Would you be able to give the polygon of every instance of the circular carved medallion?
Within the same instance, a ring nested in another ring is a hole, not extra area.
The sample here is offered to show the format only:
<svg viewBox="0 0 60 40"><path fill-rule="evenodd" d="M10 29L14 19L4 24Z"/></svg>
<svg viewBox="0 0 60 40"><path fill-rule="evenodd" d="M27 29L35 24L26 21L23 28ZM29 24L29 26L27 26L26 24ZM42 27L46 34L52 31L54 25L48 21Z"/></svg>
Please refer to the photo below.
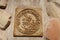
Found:
<svg viewBox="0 0 60 40"><path fill-rule="evenodd" d="M25 9L21 11L17 14L17 19L16 17L17 22L16 20L17 23L16 23L18 31L24 34L28 34L26 35L31 34L32 34L38 31L40 27L40 19L41 21L40 16L35 10L31 9L27 9L29 8Z"/></svg>

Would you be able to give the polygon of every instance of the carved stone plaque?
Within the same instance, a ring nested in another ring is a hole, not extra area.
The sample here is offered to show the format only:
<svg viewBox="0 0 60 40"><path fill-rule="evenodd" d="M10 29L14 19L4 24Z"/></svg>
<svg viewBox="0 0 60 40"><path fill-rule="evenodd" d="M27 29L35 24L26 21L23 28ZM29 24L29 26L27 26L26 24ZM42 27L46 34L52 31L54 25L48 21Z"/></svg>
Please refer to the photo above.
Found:
<svg viewBox="0 0 60 40"><path fill-rule="evenodd" d="M43 30L42 23L42 12L41 11L43 10L35 8L34 9L32 8L16 8L16 11L14 19L14 36L42 36L42 30L43 32L42 28Z"/></svg>

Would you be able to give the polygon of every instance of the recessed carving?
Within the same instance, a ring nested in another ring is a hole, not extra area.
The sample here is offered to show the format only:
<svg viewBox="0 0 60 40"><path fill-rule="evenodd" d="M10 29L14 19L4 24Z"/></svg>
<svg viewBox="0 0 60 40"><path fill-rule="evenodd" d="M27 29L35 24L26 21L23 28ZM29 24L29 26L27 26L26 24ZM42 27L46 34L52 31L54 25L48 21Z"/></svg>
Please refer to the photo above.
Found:
<svg viewBox="0 0 60 40"><path fill-rule="evenodd" d="M16 27L15 31L17 29L20 35L17 35L17 36L23 36L24 35L24 36L33 36L34 34L37 35L35 34L36 32L39 31L40 28L42 28L42 25L41 25L42 23L41 23L42 20L38 12L35 10L30 8L26 8L21 10L22 10L16 13L16 15L15 15L15 23L14 23L15 24L14 27ZM22 33L20 34L20 33ZM41 26L41 27L40 26ZM16 32L16 31L15 32ZM21 35L22 34L22 35ZM40 35L40 34L39 35Z"/></svg>

